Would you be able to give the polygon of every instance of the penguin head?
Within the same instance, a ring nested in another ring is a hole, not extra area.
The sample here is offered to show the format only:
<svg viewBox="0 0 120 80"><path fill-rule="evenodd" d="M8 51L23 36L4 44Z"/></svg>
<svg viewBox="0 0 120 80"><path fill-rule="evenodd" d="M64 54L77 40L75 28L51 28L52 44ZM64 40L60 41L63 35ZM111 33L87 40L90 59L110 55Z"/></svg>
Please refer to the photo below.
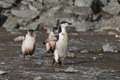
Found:
<svg viewBox="0 0 120 80"><path fill-rule="evenodd" d="M63 21L62 23L61 21L61 25L60 23L61 27L65 27L64 28L68 26L68 25L72 25L73 24L65 21Z"/></svg>
<svg viewBox="0 0 120 80"><path fill-rule="evenodd" d="M58 33L58 28L57 27L53 27L52 30L54 33Z"/></svg>
<svg viewBox="0 0 120 80"><path fill-rule="evenodd" d="M34 35L34 30L33 29L29 29L28 31L28 35L32 35L30 36Z"/></svg>

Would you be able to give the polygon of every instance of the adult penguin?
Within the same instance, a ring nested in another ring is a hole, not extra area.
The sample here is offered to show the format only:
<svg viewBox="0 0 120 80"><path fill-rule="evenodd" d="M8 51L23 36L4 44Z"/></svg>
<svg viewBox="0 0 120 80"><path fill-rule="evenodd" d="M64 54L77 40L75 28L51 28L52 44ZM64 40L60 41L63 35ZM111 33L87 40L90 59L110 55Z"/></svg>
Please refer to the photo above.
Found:
<svg viewBox="0 0 120 80"><path fill-rule="evenodd" d="M59 64L60 65L64 65L62 64L66 56L68 44L68 36L66 31L66 27L69 25L70 25L72 24L65 21L64 21L60 23L59 32L57 36L56 35L57 40L55 45L54 56L53 63L52 64L53 66L55 62Z"/></svg>

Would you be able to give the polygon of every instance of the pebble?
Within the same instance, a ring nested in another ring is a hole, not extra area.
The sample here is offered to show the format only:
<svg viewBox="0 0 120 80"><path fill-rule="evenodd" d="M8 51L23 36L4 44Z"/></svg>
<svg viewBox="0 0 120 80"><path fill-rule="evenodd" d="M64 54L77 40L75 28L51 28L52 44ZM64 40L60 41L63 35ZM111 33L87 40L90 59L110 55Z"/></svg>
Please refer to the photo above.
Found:
<svg viewBox="0 0 120 80"><path fill-rule="evenodd" d="M4 65L5 63L4 62L0 62L0 65Z"/></svg>
<svg viewBox="0 0 120 80"><path fill-rule="evenodd" d="M34 80L41 80L43 78L39 76L39 77L34 78Z"/></svg>
<svg viewBox="0 0 120 80"><path fill-rule="evenodd" d="M71 66L66 70L65 71L65 72L74 73L78 72L78 70L76 70Z"/></svg>
<svg viewBox="0 0 120 80"><path fill-rule="evenodd" d="M93 57L94 60L98 59L96 58L98 57Z"/></svg>
<svg viewBox="0 0 120 80"><path fill-rule="evenodd" d="M0 71L0 75L4 75L8 73L4 71Z"/></svg>
<svg viewBox="0 0 120 80"><path fill-rule="evenodd" d="M80 52L82 53L88 53L88 50L84 50L82 51Z"/></svg>
<svg viewBox="0 0 120 80"><path fill-rule="evenodd" d="M74 55L76 54L68 52L67 55L67 57L72 57L72 58L76 56Z"/></svg>

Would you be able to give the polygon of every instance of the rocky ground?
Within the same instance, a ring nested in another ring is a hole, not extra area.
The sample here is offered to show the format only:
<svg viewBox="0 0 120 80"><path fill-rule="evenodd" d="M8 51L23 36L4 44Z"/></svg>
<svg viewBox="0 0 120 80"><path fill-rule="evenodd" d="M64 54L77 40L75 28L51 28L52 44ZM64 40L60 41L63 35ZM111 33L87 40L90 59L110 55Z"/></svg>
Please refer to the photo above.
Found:
<svg viewBox="0 0 120 80"><path fill-rule="evenodd" d="M0 28L0 80L48 80L119 80L120 78L120 57L120 39L115 37L114 35L109 35L105 33L101 34L97 33L94 33L94 36L92 31L82 32L76 32L68 33L69 37L69 46L67 56L65 60L65 66L62 67L58 65L57 64L53 66L51 65L52 63L53 54L51 53L47 53L45 47L42 43L47 37L49 35L43 32L45 31L37 32L37 36L36 38L37 42L35 54L32 56L27 56L27 60L26 61L22 61L21 44L21 42L13 43L13 38L19 35L25 35L26 31L12 32L7 32L4 28Z"/></svg>
<svg viewBox="0 0 120 80"><path fill-rule="evenodd" d="M120 31L120 0L0 0L0 56L0 80L42 80L97 80L120 80L120 35L119 37ZM69 39L69 46L67 56L65 60L65 65L66 66L62 67L58 65L53 66L51 65L52 61L53 55L52 53L47 53L45 47L42 43L49 35L44 31L47 29L51 30L52 27L57 27L60 22L67 21L73 24L67 28ZM22 61L21 42L13 43L13 39L19 35L25 35L27 29L34 29L37 34L36 38L37 42L35 54L32 56L27 56L27 61Z"/></svg>

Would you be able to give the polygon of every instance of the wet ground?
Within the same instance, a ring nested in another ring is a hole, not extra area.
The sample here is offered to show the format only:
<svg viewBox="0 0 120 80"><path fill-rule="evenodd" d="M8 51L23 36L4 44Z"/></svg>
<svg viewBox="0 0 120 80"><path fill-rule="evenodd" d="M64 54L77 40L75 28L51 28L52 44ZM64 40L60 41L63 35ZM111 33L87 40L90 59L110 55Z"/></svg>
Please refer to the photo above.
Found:
<svg viewBox="0 0 120 80"><path fill-rule="evenodd" d="M72 57L67 57L65 60L65 66L61 66L57 65L57 64L53 66L51 65L52 63L53 54L51 53L47 53L45 47L46 46L41 43L47 38L47 34L40 32L37 33L37 39L36 37L37 42L35 54L32 56L27 56L27 60L26 61L22 61L21 44L21 42L14 43L12 42L14 37L16 37L19 35L25 35L26 31L15 32L9 33L11 32L6 32L5 29L4 29L0 27L0 71L5 71L8 73L4 75L0 75L0 80L35 80L33 79L40 76L42 79L43 80L120 80L120 52L114 53L107 52L107 53L100 51L98 53L98 50L102 49L102 46L107 43L113 43L118 46L118 50L119 48L120 43L119 42L119 38L116 38L113 36L108 35L104 34L97 34L97 33L93 35L93 32L69 33L69 45L68 52L74 54L76 54ZM75 70L72 72L66 72L66 70L70 67L71 67ZM85 53L81 53L82 50L86 50L89 51Z"/></svg>

